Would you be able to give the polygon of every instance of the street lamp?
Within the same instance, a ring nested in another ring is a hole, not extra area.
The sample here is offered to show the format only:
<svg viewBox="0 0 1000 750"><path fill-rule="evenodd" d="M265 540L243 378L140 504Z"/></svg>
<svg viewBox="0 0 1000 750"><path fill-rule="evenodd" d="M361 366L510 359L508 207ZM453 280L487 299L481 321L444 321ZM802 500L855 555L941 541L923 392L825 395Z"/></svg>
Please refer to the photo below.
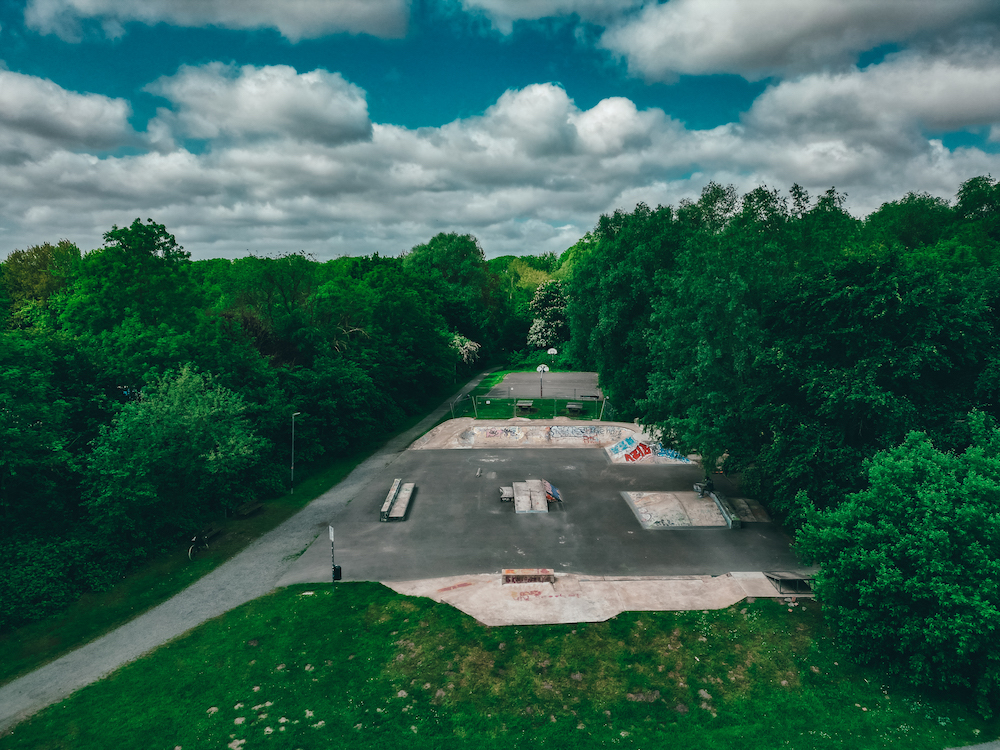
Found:
<svg viewBox="0 0 1000 750"><path fill-rule="evenodd" d="M301 414L301 412L294 412L291 416L291 475L290 479L291 487L291 493L294 494L294 457L295 435L295 417Z"/></svg>
<svg viewBox="0 0 1000 750"><path fill-rule="evenodd" d="M541 363L535 370L540 374L540 398L544 397L543 396L543 378L544 372L549 371L549 367Z"/></svg>

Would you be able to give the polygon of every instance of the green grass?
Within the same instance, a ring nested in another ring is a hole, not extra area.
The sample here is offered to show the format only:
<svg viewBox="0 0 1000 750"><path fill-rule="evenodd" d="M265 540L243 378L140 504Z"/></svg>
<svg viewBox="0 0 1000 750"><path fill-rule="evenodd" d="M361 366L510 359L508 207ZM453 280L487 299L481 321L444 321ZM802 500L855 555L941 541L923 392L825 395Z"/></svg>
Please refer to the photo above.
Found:
<svg viewBox="0 0 1000 750"><path fill-rule="evenodd" d="M244 520L226 519L213 523L224 532L212 540L209 551L199 553L193 562L188 560L186 543L141 565L109 591L86 594L61 613L10 631L0 634L0 684L4 684L99 637L168 599L240 552L254 540L279 525L347 476L357 466L390 438L412 428L426 416L426 412L411 417L392 433L359 448L349 456L336 456L301 468L294 493L266 501L262 511ZM437 406L446 394L441 393L428 400L427 412Z"/></svg>
<svg viewBox="0 0 1000 750"><path fill-rule="evenodd" d="M485 627L449 606L396 594L376 583L350 583L286 588L227 613L28 720L0 741L0 750L175 747L290 748L617 748L853 748L938 749L992 739L1000 733L1000 720L983 721L959 700L920 695L850 663L827 630L814 601L789 608L773 600L758 600L715 612L626 613L606 623L550 626Z"/></svg>

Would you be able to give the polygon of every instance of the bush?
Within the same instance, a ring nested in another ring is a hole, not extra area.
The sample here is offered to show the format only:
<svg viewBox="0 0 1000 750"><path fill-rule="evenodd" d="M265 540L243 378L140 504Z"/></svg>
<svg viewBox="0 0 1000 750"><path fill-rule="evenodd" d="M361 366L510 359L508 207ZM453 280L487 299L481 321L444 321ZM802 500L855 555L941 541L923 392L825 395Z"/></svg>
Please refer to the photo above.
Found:
<svg viewBox="0 0 1000 750"><path fill-rule="evenodd" d="M56 613L74 602L86 591L107 589L121 576L126 564L126 559L103 554L94 539L80 537L49 540L31 537L20 537L7 540L0 544L0 630L6 630Z"/></svg>

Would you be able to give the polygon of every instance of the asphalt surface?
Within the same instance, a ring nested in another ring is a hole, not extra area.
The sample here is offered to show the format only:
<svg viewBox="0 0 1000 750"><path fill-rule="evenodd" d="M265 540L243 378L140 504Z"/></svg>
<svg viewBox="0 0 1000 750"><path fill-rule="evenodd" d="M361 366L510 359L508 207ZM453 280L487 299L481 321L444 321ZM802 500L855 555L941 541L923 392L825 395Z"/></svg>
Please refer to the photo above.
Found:
<svg viewBox="0 0 1000 750"><path fill-rule="evenodd" d="M508 373L499 384L493 387L487 395L491 398L532 398L581 399L588 395L603 399L603 393L598 386L598 373L580 372L547 372L541 379L537 372Z"/></svg>
<svg viewBox="0 0 1000 750"><path fill-rule="evenodd" d="M167 601L108 634L0 688L0 733L41 709L106 676L118 668L206 621L271 591L301 553L321 534L326 535L329 522L339 514L358 493L384 474L387 466L397 459L410 443L433 426L449 409L449 402L474 387L483 377L484 373L465 386L412 429L392 439L376 453L357 467L349 476L284 523L254 542L238 555Z"/></svg>
<svg viewBox="0 0 1000 750"><path fill-rule="evenodd" d="M359 491L348 507L335 517L336 561L342 568L344 580L408 580L496 572L503 568L542 567L565 573L628 576L718 575L734 571L790 570L801 566L789 548L789 538L773 523L749 523L736 532L723 527L643 530L621 491L688 491L702 476L698 465L613 464L601 449L521 448L515 449L427 450L407 451L394 461L389 472ZM500 502L499 486L526 479L546 479L560 490L564 503L550 503L548 513L516 514L512 503ZM330 580L329 544L321 537L281 584ZM395 476L417 485L405 521L381 523L378 513ZM719 489L735 494L720 476Z"/></svg>

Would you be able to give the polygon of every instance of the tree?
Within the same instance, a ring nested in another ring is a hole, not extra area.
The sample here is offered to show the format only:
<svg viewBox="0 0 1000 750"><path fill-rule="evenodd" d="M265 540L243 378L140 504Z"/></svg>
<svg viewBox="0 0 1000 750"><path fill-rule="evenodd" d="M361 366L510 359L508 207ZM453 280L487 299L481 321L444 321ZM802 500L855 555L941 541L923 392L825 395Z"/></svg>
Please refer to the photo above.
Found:
<svg viewBox="0 0 1000 750"><path fill-rule="evenodd" d="M566 317L566 309L568 301L563 284L556 280L549 280L538 286L530 303L530 309L534 316L527 338L528 346L548 349L569 339L569 329Z"/></svg>
<svg viewBox="0 0 1000 750"><path fill-rule="evenodd" d="M407 270L427 280L440 298L440 308L449 329L475 340L490 345L496 340L500 326L500 310L497 292L499 280L490 270L481 246L475 236L452 233L441 233L432 238L428 243L416 246L402 257Z"/></svg>
<svg viewBox="0 0 1000 750"><path fill-rule="evenodd" d="M74 334L85 331L95 332L110 329L132 316L146 326L169 325L182 329L193 325L200 300L188 274L189 256L163 226L149 219L147 225L136 219L129 228L114 227L104 235L105 246L85 255L80 263L72 294L61 317L64 323Z"/></svg>
<svg viewBox="0 0 1000 750"><path fill-rule="evenodd" d="M582 366L596 368L602 388L622 416L629 418L638 414L638 402L645 398L652 365L649 349L650 318L657 293L656 275L672 273L684 230L671 207L651 208L639 203L632 213L618 211L601 217L593 233L597 243L578 255L568 290L567 316L572 337L568 348L571 359Z"/></svg>
<svg viewBox="0 0 1000 750"><path fill-rule="evenodd" d="M881 207L866 218L864 224L864 233L870 242L899 243L903 248L910 250L927 245L933 245L943 237L954 221L954 214L947 200L924 193L918 194L910 192L902 200L884 203Z"/></svg>
<svg viewBox="0 0 1000 750"><path fill-rule="evenodd" d="M924 433L912 432L899 447L878 453L867 465L868 488L849 497L838 509L814 513L797 537L797 550L808 561L822 565L815 582L816 593L839 631L843 643L866 662L879 663L916 684L940 689L971 688L975 693L980 711L989 716L1000 704L1000 652L995 645L1000 626L1000 520L1000 431L982 414L971 415L973 443L962 455L938 451Z"/></svg>
<svg viewBox="0 0 1000 750"><path fill-rule="evenodd" d="M111 426L102 428L86 465L85 504L96 527L106 536L114 536L133 546L140 557L167 537L196 528L217 508L238 506L244 500L243 493L253 489L253 469L267 444L246 424L244 400L237 394L216 384L213 378L184 365L179 371L167 374L143 389L141 398L125 404Z"/></svg>
<svg viewBox="0 0 1000 750"><path fill-rule="evenodd" d="M2 283L12 301L17 304L30 300L38 300L43 302L66 285L75 266L79 262L81 255L79 248L67 240L61 240L54 246L47 242L21 250L13 250L3 263L2 274Z"/></svg>

